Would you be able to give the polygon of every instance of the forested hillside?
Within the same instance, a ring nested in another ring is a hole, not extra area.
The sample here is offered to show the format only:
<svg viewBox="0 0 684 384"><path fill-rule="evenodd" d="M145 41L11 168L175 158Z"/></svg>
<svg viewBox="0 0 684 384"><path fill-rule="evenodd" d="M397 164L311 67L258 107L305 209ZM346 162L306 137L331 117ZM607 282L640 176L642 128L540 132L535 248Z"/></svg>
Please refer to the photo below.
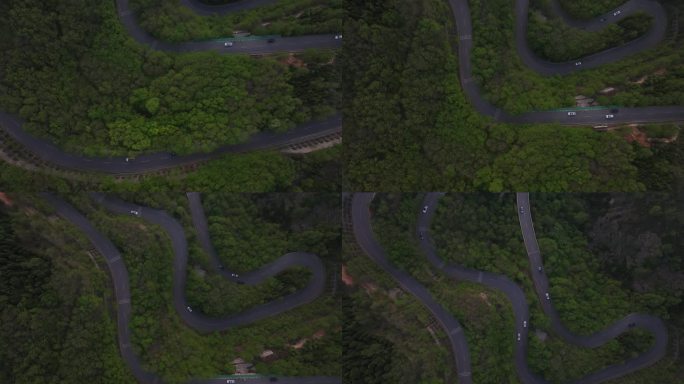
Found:
<svg viewBox="0 0 684 384"><path fill-rule="evenodd" d="M681 184L682 151L680 143L646 148L627 143L619 132L600 133L587 128L568 128L551 124L525 125L497 124L475 112L460 89L457 58L453 55L454 42L446 31L455 31L446 2L438 0L393 0L389 1L348 1L345 43L340 63L343 68L345 190L493 190L590 191L614 190L675 189ZM504 54L497 50L477 49L480 42L487 39L499 40L513 31L511 2L499 6L483 1L473 5L473 14L482 16L483 29L478 29L479 19L474 20L474 69L487 75L509 73L500 61L520 62L513 49ZM508 77L491 84L498 98L507 98L520 111L558 107L570 101L574 93L564 94L561 89L574 88L572 79L548 78L565 85L554 90L553 98L545 93L543 83ZM658 80L657 84L670 90L668 104L681 102L681 88L676 85L684 78L674 65L667 73L673 82ZM622 76L627 72L617 69L629 64L618 64L597 71L611 71ZM655 60L650 65L666 65L674 53ZM544 105L528 102L532 98L540 100ZM509 24L497 26L498 20ZM517 87L532 84L524 90Z"/></svg>
<svg viewBox="0 0 684 384"><path fill-rule="evenodd" d="M68 151L92 155L119 154L133 155L141 152L165 150L180 154L210 150L222 145L240 143L258 131L283 132L302 122L332 113L336 100L337 75L332 52L310 52L288 59L287 54L254 60L245 55L227 56L209 52L178 55L154 51L134 43L120 24L113 1L99 2L48 0L4 1L0 6L0 20L4 37L0 43L3 59L0 63L0 108L7 112L20 114L27 122L26 129L37 135L51 139Z"/></svg>

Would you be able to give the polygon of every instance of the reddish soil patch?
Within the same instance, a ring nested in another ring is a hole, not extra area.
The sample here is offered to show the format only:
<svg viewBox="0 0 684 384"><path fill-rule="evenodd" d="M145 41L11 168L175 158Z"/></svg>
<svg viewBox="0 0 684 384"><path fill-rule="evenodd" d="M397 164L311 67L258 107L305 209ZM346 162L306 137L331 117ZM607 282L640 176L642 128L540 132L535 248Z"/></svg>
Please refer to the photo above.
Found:
<svg viewBox="0 0 684 384"><path fill-rule="evenodd" d="M631 131L627 137L626 135L626 139L629 143L636 142L643 147L650 147L651 145L646 134L640 131L637 126L631 126Z"/></svg>
<svg viewBox="0 0 684 384"><path fill-rule="evenodd" d="M318 330L317 332L313 334L313 338L315 339L319 339L325 336L326 334L327 333L323 330Z"/></svg>
<svg viewBox="0 0 684 384"><path fill-rule="evenodd" d="M374 292L377 291L378 287L374 283L366 282L368 283L363 283L362 286L366 291L369 294Z"/></svg>
<svg viewBox="0 0 684 384"><path fill-rule="evenodd" d="M354 280L352 276L348 274L347 269L345 265L342 265L341 272L342 277L341 278L345 285L349 286L353 286L354 284Z"/></svg>
<svg viewBox="0 0 684 384"><path fill-rule="evenodd" d="M13 202L4 192L0 192L0 201L2 201L5 205L10 206L14 205L13 204Z"/></svg>
<svg viewBox="0 0 684 384"><path fill-rule="evenodd" d="M306 63L302 60L296 57L294 54L290 53L287 58L280 62L286 65L295 67L299 68L307 66L306 65Z"/></svg>
<svg viewBox="0 0 684 384"><path fill-rule="evenodd" d="M308 339L305 338L298 341L298 342L292 345L292 348L296 349L300 349L304 346Z"/></svg>

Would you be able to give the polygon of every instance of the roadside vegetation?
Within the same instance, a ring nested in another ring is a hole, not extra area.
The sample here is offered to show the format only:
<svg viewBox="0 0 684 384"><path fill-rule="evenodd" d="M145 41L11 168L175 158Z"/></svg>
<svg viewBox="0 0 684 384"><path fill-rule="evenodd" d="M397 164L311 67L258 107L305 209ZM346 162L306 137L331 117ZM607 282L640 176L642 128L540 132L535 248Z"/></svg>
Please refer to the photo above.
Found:
<svg viewBox="0 0 684 384"><path fill-rule="evenodd" d="M0 108L9 113L15 113L27 120L26 129L35 135L52 140L66 151L91 155L129 155L157 151L168 151L180 154L209 151L220 146L243 142L258 131L283 132L300 123L332 114L336 103L337 72L332 52L308 52L292 57L285 54L255 60L245 55L220 55L210 52L177 55L150 50L133 42L118 20L113 1L94 4L83 1L70 2L61 6L58 12L48 12L40 0L21 1L0 5L0 22L4 38L0 43L3 59L0 65Z"/></svg>
<svg viewBox="0 0 684 384"><path fill-rule="evenodd" d="M551 285L551 295L567 327L581 334L594 332L632 312L649 313L663 318L673 334L673 343L682 343L675 330L681 330L684 269L676 235L682 212L675 207L680 198L664 194L635 195L619 194L584 195L534 194L532 198L536 229ZM431 230L438 254L448 262L505 275L519 284L526 294L530 308L530 343L528 361L530 368L554 384L567 382L646 350L651 342L650 335L642 332L630 332L596 349L577 348L566 343L550 330L548 318L543 314L534 291L518 223L513 194L448 194L441 201ZM474 381L485 383L519 382L513 366L514 323L510 305L502 294L479 285L454 281L432 267L418 249L415 237L415 222L422 195L380 195L374 200L374 232L395 264L410 273L433 292L441 304L448 308L465 327L471 353ZM614 383L674 383L681 374L681 357L675 354L677 346L671 345L665 358L655 365L619 379Z"/></svg>
<svg viewBox="0 0 684 384"><path fill-rule="evenodd" d="M454 31L454 26L446 2L435 0L410 1L394 0L382 3L350 3L343 51L339 62L343 68L344 156L345 165L344 184L346 190L407 191L424 190L492 190L587 191L676 189L682 182L680 168L684 165L681 144L646 147L628 143L618 132L596 132L589 128L568 128L553 124L517 125L493 123L490 118L479 115L468 102L459 85L458 64L450 37L445 31ZM571 81L554 91L553 98L546 93L544 83L533 77L500 79L489 85L499 97L522 111L553 108L572 103L574 92L562 92L574 86ZM481 50L476 47L474 67L488 76L507 72L500 61L520 62L513 49L506 52ZM492 26L475 32L474 39L497 39L513 27ZM490 13L494 23L499 16L508 21L513 13L508 2ZM658 79L658 84L674 91L672 105L684 99L675 97L683 88ZM486 8L473 7L473 15L482 15L484 25L489 17L489 2L481 2ZM675 66L665 76L672 76L675 84L684 80L684 75L677 76ZM668 59L659 58L661 65ZM552 99L565 100L557 104ZM625 72L615 71L620 77Z"/></svg>
<svg viewBox="0 0 684 384"><path fill-rule="evenodd" d="M179 41L202 40L232 36L235 31L247 32L256 35L282 35L286 36L327 33L337 33L342 29L343 5L341 0L282 0L273 4L249 10L223 15L202 16L195 13L190 9L180 4L179 0L132 0L131 5L138 16L141 26L154 36L167 41ZM208 4L225 4L229 1L209 1Z"/></svg>

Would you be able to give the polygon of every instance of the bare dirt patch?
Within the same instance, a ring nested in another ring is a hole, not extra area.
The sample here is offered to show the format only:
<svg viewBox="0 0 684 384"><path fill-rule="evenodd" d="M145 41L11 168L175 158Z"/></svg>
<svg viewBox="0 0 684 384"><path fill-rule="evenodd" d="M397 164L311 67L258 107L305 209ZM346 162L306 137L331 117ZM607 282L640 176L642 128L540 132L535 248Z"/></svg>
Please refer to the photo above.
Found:
<svg viewBox="0 0 684 384"><path fill-rule="evenodd" d="M2 192L0 192L0 201L2 201L2 203L8 206L12 206L13 204L13 202L6 193Z"/></svg>
<svg viewBox="0 0 684 384"><path fill-rule="evenodd" d="M637 125L630 125L631 129L626 138L629 143L636 142L643 147L651 147L651 143L649 142L648 137L644 132L640 131Z"/></svg>

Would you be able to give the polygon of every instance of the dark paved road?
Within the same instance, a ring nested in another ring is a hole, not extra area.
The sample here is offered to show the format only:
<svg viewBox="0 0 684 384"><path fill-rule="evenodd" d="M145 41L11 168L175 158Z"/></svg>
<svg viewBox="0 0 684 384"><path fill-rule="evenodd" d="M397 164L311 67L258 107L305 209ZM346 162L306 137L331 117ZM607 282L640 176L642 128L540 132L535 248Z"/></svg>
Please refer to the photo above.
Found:
<svg viewBox="0 0 684 384"><path fill-rule="evenodd" d="M519 205L523 206L525 213L520 217L523 236L530 260L530 266L539 298L544 310L550 317L553 330L571 344L595 349L630 329L630 324L652 334L655 339L654 345L646 352L636 357L608 367L579 379L574 383L591 384L598 383L625 375L650 365L662 358L666 352L667 342L667 329L661 320L653 316L640 314L630 314L602 331L586 336L573 334L564 327L550 300L546 300L545 295L548 290L548 282L545 275L539 272L537 268L542 264L531 221L529 202L526 194L519 194ZM522 382L536 384L547 383L544 379L531 371L527 364L528 331L530 326L529 319L529 307L523 291L516 283L504 276L447 263L438 256L430 236L430 225L442 193L427 193L423 205L429 206L426 213L418 212L417 236L421 250L433 266L455 280L483 284L504 293L513 306L516 327L511 334L511 342L515 343L514 354L516 371ZM373 236L369 207L374 194L359 194L354 196L352 211L355 238L362 248L372 259L395 278L404 289L413 294L435 315L447 333L459 323L441 308L421 285L407 274L390 265L382 248ZM456 361L457 370L468 376L460 378L463 383L473 382L470 377L471 370L468 348L463 333L459 331L460 338L450 338Z"/></svg>
<svg viewBox="0 0 684 384"><path fill-rule="evenodd" d="M490 116L498 121L513 123L559 123L563 125L599 125L603 124L665 122L684 121L684 106L658 107L620 108L613 119L606 119L606 115L610 113L610 109L584 111L578 109L575 116L568 116L566 111L531 112L514 116L509 115L485 99L477 82L473 77L471 58L473 39L478 39L473 34L468 0L448 0L456 23L459 37L458 52L460 81L468 100L479 113ZM665 36L667 24L667 16L661 5L653 0L630 0L618 8L622 13L615 18L610 11L606 22L600 22L601 17L585 22L579 22L581 26L590 30L596 30L607 24L613 23L637 11L644 11L655 18L654 27L643 36L623 46L611 49L570 62L562 63L554 63L543 60L534 54L527 43L526 34L529 0L515 0L515 31L516 49L525 65L544 75L562 75L583 69L592 68L619 60L631 55L656 46ZM579 60L583 64L579 66L574 65Z"/></svg>
<svg viewBox="0 0 684 384"><path fill-rule="evenodd" d="M258 7L274 4L278 2L278 0L239 0L220 5L211 5L195 0L180 0L181 4L191 9L196 13L201 15L224 14L239 11L257 8Z"/></svg>
<svg viewBox="0 0 684 384"><path fill-rule="evenodd" d="M85 171L90 171L118 175L147 173L209 160L227 154L233 154L268 149L324 136L341 131L341 118L339 114L324 120L307 123L287 132L278 134L262 132L252 136L247 142L236 145L223 147L209 153L200 153L189 155L176 156L170 153L158 153L142 155L128 161L123 157L90 157L64 152L49 141L31 135L23 129L23 121L16 116L0 112L0 125L10 136L44 161L64 168Z"/></svg>
<svg viewBox="0 0 684 384"><path fill-rule="evenodd" d="M305 141L341 132L342 122L340 114L318 121L308 122L284 133L272 133L262 132L254 135L245 143L222 147L212 152L178 156L168 153L157 153L142 155L126 162L126 157L89 157L64 152L49 141L32 136L23 129L23 120L17 116L0 111L0 127L4 130L15 140L41 159L62 168L119 175L148 173L207 160L231 153L240 153L268 149ZM127 0L116 0L117 11L121 21L127 31L136 41L153 49L174 52L216 51L222 54L264 54L280 52L297 52L312 48L336 48L341 46L341 40L334 39L334 35L314 35L279 38L273 43L262 40L235 42L233 47L225 48L222 41L210 41L179 43L169 43L160 41L151 36L139 26ZM212 12L225 13L252 8L274 2L276 0L243 0L228 6L221 6ZM183 3L196 10L207 7L195 0L183 0Z"/></svg>
<svg viewBox="0 0 684 384"><path fill-rule="evenodd" d="M203 315L197 311L189 312L184 292L187 276L187 261L188 257L186 237L182 227L174 218L164 211L131 204L99 194L92 194L93 198L110 211L119 214L131 215L132 210L139 211L138 217L150 223L161 226L168 234L174 252L173 273L173 304L177 313L186 324L201 332L223 331L237 326L246 325L283 312L312 301L323 293L325 286L325 269L319 258L315 255L299 252L288 253L277 260L257 270L239 277L247 284L255 285L268 278L290 267L297 266L308 268L312 273L312 279L306 288L275 301L257 306L235 315L224 318L214 318ZM121 255L111 241L94 228L87 219L73 207L62 199L49 194L44 194L45 198L54 206L58 214L76 226L86 235L93 245L106 259L115 289L115 296L118 304L117 317L117 326L120 351L124 360L140 383L161 383L161 379L153 373L145 371L131 347L129 323L131 316L131 300L128 274ZM308 384L340 384L342 379L335 377L277 377L277 383ZM190 198L193 209L193 219L204 220L204 215L200 205L199 196L194 196ZM247 377L245 378L232 378L236 383L243 382L261 384L274 382L268 377ZM206 221L195 228L204 246L208 237ZM227 379L195 379L192 383L227 383Z"/></svg>

